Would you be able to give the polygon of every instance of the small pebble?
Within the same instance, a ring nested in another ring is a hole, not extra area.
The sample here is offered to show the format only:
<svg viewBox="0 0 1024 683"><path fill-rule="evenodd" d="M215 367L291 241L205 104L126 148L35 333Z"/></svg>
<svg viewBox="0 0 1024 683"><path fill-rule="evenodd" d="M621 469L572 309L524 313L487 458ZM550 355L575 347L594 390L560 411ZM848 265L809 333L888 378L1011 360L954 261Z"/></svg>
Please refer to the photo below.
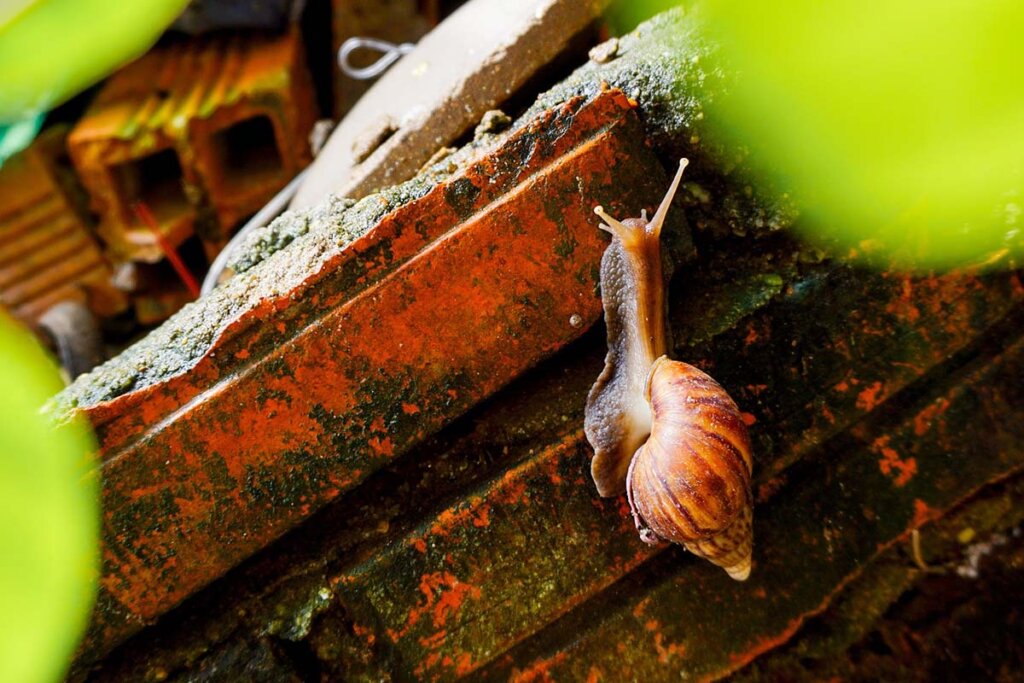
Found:
<svg viewBox="0 0 1024 683"><path fill-rule="evenodd" d="M589 51L588 55L591 61L599 64L603 64L609 62L617 56L619 45L618 39L614 37L594 47Z"/></svg>

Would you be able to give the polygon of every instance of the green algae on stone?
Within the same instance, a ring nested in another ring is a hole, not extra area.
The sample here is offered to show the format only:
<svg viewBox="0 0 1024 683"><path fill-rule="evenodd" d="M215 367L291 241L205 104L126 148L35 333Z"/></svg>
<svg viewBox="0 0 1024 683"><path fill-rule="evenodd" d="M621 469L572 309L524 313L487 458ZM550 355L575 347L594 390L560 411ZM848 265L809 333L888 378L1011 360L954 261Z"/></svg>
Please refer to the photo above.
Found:
<svg viewBox="0 0 1024 683"><path fill-rule="evenodd" d="M275 219L268 225L257 229L248 235L232 254L228 266L236 273L245 272L290 244L296 239L308 233L311 224L321 224L338 218L346 211L355 205L356 201L331 194L325 201L311 208L287 212Z"/></svg>
<svg viewBox="0 0 1024 683"><path fill-rule="evenodd" d="M798 216L793 200L760 178L755 191L745 148L716 141L709 126L709 105L729 87L730 77L718 61L716 45L708 39L699 8L675 8L650 19L619 40L615 58L600 64L592 61L575 71L570 77L539 97L526 117L577 96L592 97L603 87L619 88L635 102L647 137L670 167L683 155L692 160L679 195L692 226L716 234L756 235L787 228Z"/></svg>
<svg viewBox="0 0 1024 683"><path fill-rule="evenodd" d="M714 49L704 36L697 12L675 9L657 16L620 40L617 58L603 64L589 63L546 93L506 131L495 134L484 130L460 150L444 157L412 179L355 202L334 195L313 209L288 213L252 237L232 259L240 273L203 298L188 305L134 346L77 380L54 400L56 414L67 414L76 407L94 405L187 371L203 356L226 326L262 301L289 292L393 210L423 196L482 152L530 122L537 114L580 96L589 101L608 86L620 88L635 101L646 134L663 157L689 155L694 162L682 194L691 224L717 232L741 234L785 228L795 215L785 195L769 201L739 183L744 151L711 144L705 134L704 107L728 82L721 70L709 67Z"/></svg>

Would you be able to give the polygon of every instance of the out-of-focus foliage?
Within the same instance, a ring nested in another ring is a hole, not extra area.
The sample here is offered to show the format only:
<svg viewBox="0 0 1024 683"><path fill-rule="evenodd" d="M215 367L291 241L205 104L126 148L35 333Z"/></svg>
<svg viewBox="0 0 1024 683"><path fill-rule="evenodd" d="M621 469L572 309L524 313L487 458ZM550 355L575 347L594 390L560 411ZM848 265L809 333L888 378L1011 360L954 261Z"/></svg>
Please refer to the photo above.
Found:
<svg viewBox="0 0 1024 683"><path fill-rule="evenodd" d="M0 124L0 167L10 157L27 147L34 139L42 126L44 115L40 114L12 124Z"/></svg>
<svg viewBox="0 0 1024 683"><path fill-rule="evenodd" d="M91 469L94 446L89 430L78 421L57 427L39 409L62 386L56 368L36 342L0 313L0 461L0 681L48 683L62 678L87 620L94 596L97 567L98 511L98 483Z"/></svg>
<svg viewBox="0 0 1024 683"><path fill-rule="evenodd" d="M722 65L737 76L729 93L712 104L711 126L751 151L749 162L781 187L791 188L804 213L799 223L810 235L870 257L891 258L922 269L1018 258L1024 245L1024 90L1019 86L1024 67L1024 4L1018 0L892 0L882 3L804 0L707 0L698 5L711 35L721 46ZM615 17L639 19L674 3L631 0L619 3Z"/></svg>
<svg viewBox="0 0 1024 683"><path fill-rule="evenodd" d="M0 12L0 123L12 123L45 111L92 84L120 65L144 52L187 4L186 0L15 0L10 7Z"/></svg>

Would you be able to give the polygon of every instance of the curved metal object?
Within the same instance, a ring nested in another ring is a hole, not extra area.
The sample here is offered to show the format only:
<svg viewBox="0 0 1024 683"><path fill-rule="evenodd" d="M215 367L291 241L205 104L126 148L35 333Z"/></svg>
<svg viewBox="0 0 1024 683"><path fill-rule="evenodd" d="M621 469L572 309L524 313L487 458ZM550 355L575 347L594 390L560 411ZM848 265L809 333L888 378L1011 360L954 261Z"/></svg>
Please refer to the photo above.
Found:
<svg viewBox="0 0 1024 683"><path fill-rule="evenodd" d="M424 37L409 54L404 56L359 100L334 131L291 203L291 209L315 205L331 192L358 199L378 189L410 179L439 148L451 143L478 123L484 113L499 106L540 69L565 50L574 37L591 25L611 0L470 0ZM352 146L368 131L380 127L381 120L395 121L398 129L363 159Z"/></svg>

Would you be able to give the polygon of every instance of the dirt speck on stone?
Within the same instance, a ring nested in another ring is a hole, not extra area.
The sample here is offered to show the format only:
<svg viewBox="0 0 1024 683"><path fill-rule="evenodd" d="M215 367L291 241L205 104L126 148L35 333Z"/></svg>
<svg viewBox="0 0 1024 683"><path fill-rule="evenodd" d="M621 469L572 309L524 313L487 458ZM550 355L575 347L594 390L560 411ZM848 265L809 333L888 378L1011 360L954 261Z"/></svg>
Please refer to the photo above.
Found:
<svg viewBox="0 0 1024 683"><path fill-rule="evenodd" d="M398 130L398 126L392 117L385 115L378 119L366 129L352 143L352 154L355 162L359 163L367 158L390 137Z"/></svg>
<svg viewBox="0 0 1024 683"><path fill-rule="evenodd" d="M512 124L512 119L501 110L489 110L482 117L474 132L474 138L480 138L486 135L499 133L508 129Z"/></svg>
<svg viewBox="0 0 1024 683"><path fill-rule="evenodd" d="M603 64L609 62L617 56L619 48L619 39L614 37L594 47L589 51L588 55L591 61L599 64Z"/></svg>

